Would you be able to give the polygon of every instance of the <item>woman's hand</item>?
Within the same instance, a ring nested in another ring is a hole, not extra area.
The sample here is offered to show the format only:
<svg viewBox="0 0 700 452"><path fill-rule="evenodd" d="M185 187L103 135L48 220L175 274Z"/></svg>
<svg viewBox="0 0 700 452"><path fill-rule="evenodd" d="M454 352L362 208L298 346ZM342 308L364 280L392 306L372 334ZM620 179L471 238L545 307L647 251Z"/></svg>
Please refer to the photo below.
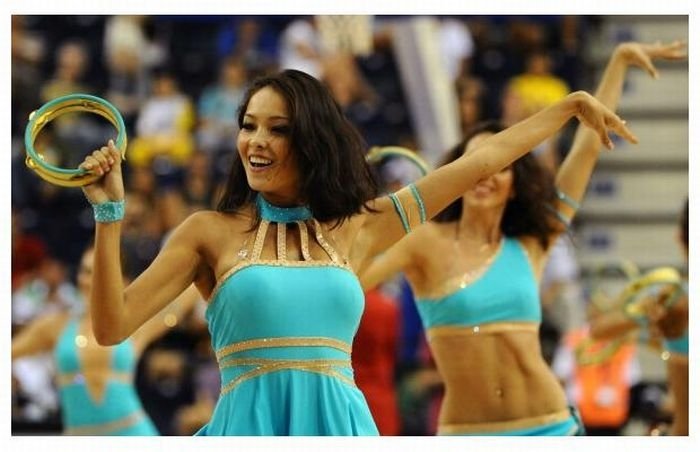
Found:
<svg viewBox="0 0 700 452"><path fill-rule="evenodd" d="M88 200L93 204L97 204L109 201L119 201L124 199L124 189L121 166L122 161L120 152L114 144L113 140L110 140L107 145L95 151L86 157L79 167L98 175L103 176L93 183L82 187L84 193Z"/></svg>
<svg viewBox="0 0 700 452"><path fill-rule="evenodd" d="M671 61L683 60L687 58L686 46L684 42L676 41L670 44L662 44L658 42L654 44L645 44L634 42L627 42L618 45L615 51L616 57L620 58L628 65L633 65L646 70L655 79L659 78L658 72L653 63L654 59L670 60Z"/></svg>
<svg viewBox="0 0 700 452"><path fill-rule="evenodd" d="M609 149L613 149L614 145L608 134L608 130L612 131L629 142L636 144L638 141L636 137L626 126L623 120L594 97L584 91L578 91L568 95L566 100L575 104L575 115L581 123L597 132L602 143Z"/></svg>

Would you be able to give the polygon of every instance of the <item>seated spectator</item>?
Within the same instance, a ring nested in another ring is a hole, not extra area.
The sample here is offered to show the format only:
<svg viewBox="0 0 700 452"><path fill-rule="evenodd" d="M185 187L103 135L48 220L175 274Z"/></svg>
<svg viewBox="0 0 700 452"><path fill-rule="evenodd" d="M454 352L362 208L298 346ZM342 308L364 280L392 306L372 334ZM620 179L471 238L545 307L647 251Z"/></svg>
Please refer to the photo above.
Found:
<svg viewBox="0 0 700 452"><path fill-rule="evenodd" d="M136 136L131 142L131 148L128 153L128 162L135 167L150 165L155 157L164 156L176 166L183 166L187 164L194 148L194 141L191 134L191 130L194 124L194 114L191 101L186 95L179 91L177 82L173 74L165 70L155 72L152 94L140 110L136 125Z"/></svg>
<svg viewBox="0 0 700 452"><path fill-rule="evenodd" d="M215 85L207 87L201 95L198 105L198 112L200 121L197 131L197 140L199 149L209 153L229 152L235 149L235 137L238 131L237 116L237 111L242 100L247 78L246 70L242 60L232 58L228 58L223 61L219 74L219 80Z"/></svg>

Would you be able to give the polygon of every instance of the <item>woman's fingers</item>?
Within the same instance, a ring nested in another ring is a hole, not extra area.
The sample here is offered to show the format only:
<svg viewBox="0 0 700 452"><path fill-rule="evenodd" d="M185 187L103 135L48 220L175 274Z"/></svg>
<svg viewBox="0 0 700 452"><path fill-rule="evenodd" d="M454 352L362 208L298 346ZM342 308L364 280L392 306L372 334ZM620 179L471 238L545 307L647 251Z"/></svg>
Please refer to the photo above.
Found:
<svg viewBox="0 0 700 452"><path fill-rule="evenodd" d="M121 154L114 144L112 140L110 140L107 146L104 146L88 155L78 167L89 171L95 174L102 175L110 171L116 165L121 164Z"/></svg>
<svg viewBox="0 0 700 452"><path fill-rule="evenodd" d="M666 45L657 45L653 50L649 52L652 57L657 57L666 59L671 60L682 60L687 58L686 43L682 41L674 41L673 43Z"/></svg>
<svg viewBox="0 0 700 452"><path fill-rule="evenodd" d="M607 128L611 130L619 136L631 143L635 144L639 143L637 138L626 125L625 121L621 120L617 115L611 115L606 118L605 123Z"/></svg>
<svg viewBox="0 0 700 452"><path fill-rule="evenodd" d="M659 74L652 61L648 54L642 52L639 56L639 62L642 67L649 73L651 77L655 79L659 79Z"/></svg>

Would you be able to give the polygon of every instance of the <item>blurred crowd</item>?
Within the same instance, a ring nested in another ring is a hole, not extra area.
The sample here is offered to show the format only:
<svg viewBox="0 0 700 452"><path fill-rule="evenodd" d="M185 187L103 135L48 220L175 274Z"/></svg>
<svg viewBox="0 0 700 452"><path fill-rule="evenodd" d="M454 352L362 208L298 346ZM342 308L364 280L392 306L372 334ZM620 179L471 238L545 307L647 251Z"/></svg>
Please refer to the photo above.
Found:
<svg viewBox="0 0 700 452"><path fill-rule="evenodd" d="M194 210L213 207L234 153L238 106L247 85L256 75L284 68L301 69L323 80L370 146L396 145L417 148L392 44L392 25L410 16L374 16L368 53L354 54L324 47L323 22L313 16L12 16L12 334L36 317L53 310L74 309L82 302L74 284L77 264L94 228L92 212L80 190L59 188L45 183L24 167L24 131L29 113L51 99L74 92L102 96L115 105L124 117L129 143L125 167L126 213L123 225L123 257L128 278L134 278L149 265L169 232ZM569 91L593 86L584 37L598 23L595 17L551 16L434 16L438 44L459 105L459 123L463 132L481 120L499 118L509 125L564 97ZM401 278L367 295L366 311L352 353L357 382L366 396L382 435L434 435L442 385L430 356L408 285ZM219 390L218 369L210 348L203 304L189 318L148 349L140 361L136 384L144 405L162 435L188 435L204 423ZM551 361L564 333L581 325L586 297L579 283L579 273L569 237L557 245L543 282L543 354ZM14 434L60 432L61 425L50 355L22 359L13 365L12 421ZM87 151L101 147L115 133L110 123L94 115L74 114L58 117L38 136L35 146L47 161L64 168L75 168ZM544 165L554 170L572 137L567 131L536 151ZM399 162L388 162L380 172L388 189L413 177ZM639 379L631 370L623 385L628 391ZM566 379L567 367L560 364L562 379Z"/></svg>

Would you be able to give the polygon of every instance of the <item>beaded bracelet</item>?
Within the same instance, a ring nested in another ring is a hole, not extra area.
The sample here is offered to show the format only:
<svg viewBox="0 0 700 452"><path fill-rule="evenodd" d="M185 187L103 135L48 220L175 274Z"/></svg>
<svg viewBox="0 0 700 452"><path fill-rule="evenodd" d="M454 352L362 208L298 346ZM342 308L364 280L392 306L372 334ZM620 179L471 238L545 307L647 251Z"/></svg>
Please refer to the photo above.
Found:
<svg viewBox="0 0 700 452"><path fill-rule="evenodd" d="M102 223L108 223L122 220L124 218L125 210L125 203L123 199L119 201L109 201L97 204L91 203L94 211L94 216L95 222Z"/></svg>

